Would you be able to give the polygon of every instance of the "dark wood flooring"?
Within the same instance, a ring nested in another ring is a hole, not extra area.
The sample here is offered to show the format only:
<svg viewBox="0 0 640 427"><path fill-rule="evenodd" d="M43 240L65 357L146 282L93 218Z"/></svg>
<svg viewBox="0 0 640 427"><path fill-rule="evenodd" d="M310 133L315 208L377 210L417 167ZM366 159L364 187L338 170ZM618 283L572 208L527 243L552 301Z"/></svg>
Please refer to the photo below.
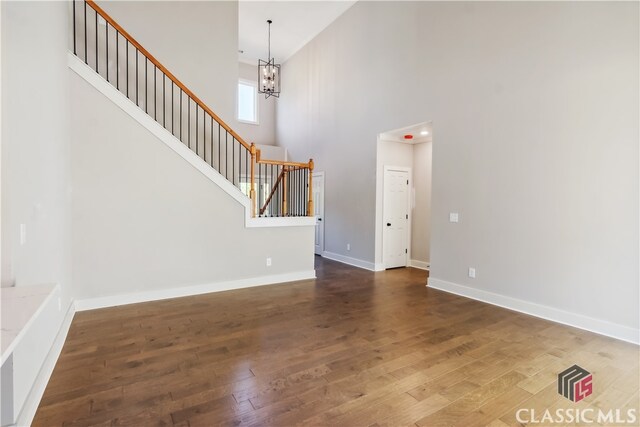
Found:
<svg viewBox="0 0 640 427"><path fill-rule="evenodd" d="M517 425L516 410L523 407L539 410L564 408L638 408L639 347L425 287L426 272L409 268L376 273L317 258L317 280L237 290L77 313L35 418L33 426L110 426L175 425L179 426L238 425L274 426L309 425L364 426ZM556 374L576 363L594 374L594 394L575 404L556 393Z"/></svg>

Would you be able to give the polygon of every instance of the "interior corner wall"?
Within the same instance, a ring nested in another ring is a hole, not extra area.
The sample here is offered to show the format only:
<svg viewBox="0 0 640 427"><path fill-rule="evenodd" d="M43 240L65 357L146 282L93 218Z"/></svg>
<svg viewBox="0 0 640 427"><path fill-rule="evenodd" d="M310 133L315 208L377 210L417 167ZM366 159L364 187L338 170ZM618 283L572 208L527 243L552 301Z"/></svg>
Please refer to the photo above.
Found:
<svg viewBox="0 0 640 427"><path fill-rule="evenodd" d="M639 3L611 2L358 2L283 65L282 93L277 106L277 140L295 158L313 157L318 170L325 171L325 249L346 256L346 242L352 243L349 256L374 263L376 163L376 138L379 132L430 119L438 135L433 147L431 277L482 291L637 330L639 326L639 176L638 172L639 94ZM448 212L459 212L460 223L448 223ZM466 277L469 266L476 267L476 279Z"/></svg>
<svg viewBox="0 0 640 427"><path fill-rule="evenodd" d="M428 264L430 260L431 224L431 191L432 169L432 141L426 141L428 142L413 144L413 170L414 203L412 219L412 224L411 259L417 261Z"/></svg>
<svg viewBox="0 0 640 427"><path fill-rule="evenodd" d="M235 104L238 74L238 1L97 1L99 5L135 39L221 118L228 123L235 121Z"/></svg>
<svg viewBox="0 0 640 427"><path fill-rule="evenodd" d="M67 55L69 35L68 28L68 2L28 2L8 1L0 3L2 10L2 150L2 216L2 286L25 286L49 283L60 283L63 309L70 304L71 256L71 195L69 109ZM24 244L20 241L20 224L25 224L26 234Z"/></svg>
<svg viewBox="0 0 640 427"><path fill-rule="evenodd" d="M236 113L234 109L233 123L231 125L246 142L264 145L276 145L275 132L275 106L277 99L272 97L267 99L262 95L258 94L258 107L259 121L258 125L239 122L236 118ZM239 78L252 81L257 83L257 66L240 62L239 65Z"/></svg>
<svg viewBox="0 0 640 427"><path fill-rule="evenodd" d="M42 376L47 376L43 363L48 354L53 354L52 345L61 328L72 301L71 216L71 186L68 71L67 66L69 2L30 2L4 1L0 3L1 17L1 45L0 50L2 69L1 189L2 266L1 273L2 286L26 287L45 284L59 284L60 294L43 312L47 327L35 323L13 351L10 362L2 366L2 384L3 388L2 411L9 420L29 418L29 412L39 396ZM21 224L25 226L24 239L21 239Z"/></svg>

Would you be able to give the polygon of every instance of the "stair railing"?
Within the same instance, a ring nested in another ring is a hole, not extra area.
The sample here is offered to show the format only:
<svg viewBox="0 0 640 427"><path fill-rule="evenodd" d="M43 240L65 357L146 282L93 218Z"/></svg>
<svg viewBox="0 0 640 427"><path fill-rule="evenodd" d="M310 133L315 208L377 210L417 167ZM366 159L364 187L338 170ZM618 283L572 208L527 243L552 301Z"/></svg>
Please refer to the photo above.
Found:
<svg viewBox="0 0 640 427"><path fill-rule="evenodd" d="M92 0L72 1L73 24L73 52L79 58L193 151L202 159L242 191L251 201L251 216L313 216L312 181L313 162L300 163L261 159L260 150L243 139L188 88L99 6ZM276 179L279 173L283 174L282 180ZM288 180L292 183L288 186L284 183Z"/></svg>

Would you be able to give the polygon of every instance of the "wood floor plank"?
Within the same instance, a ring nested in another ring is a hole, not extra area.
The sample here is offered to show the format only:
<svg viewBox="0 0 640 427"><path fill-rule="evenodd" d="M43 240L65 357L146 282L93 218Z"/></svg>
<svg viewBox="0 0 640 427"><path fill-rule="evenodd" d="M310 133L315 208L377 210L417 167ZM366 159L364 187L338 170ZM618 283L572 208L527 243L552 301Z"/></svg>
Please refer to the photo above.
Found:
<svg viewBox="0 0 640 427"><path fill-rule="evenodd" d="M579 407L608 410L614 407L637 408L639 398L639 348L626 343L425 287L427 272L409 268L374 273L320 258L316 259L317 280L313 280L116 307L77 313L32 425L36 426L236 426L308 426L488 425L498 427L519 424L514 415L521 406L537 410ZM576 363L593 374L594 393L577 405L556 393L557 373Z"/></svg>

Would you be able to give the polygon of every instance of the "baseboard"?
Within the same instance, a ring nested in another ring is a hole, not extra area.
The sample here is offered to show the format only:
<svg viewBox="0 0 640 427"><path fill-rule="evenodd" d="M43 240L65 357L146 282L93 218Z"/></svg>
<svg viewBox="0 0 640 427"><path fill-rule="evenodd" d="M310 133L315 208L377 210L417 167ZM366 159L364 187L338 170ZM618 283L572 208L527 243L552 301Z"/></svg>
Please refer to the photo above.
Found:
<svg viewBox="0 0 640 427"><path fill-rule="evenodd" d="M621 340L635 344L640 344L640 330L598 319L539 304L534 303L481 290L434 278L429 278L428 287L480 301L537 317L574 327Z"/></svg>
<svg viewBox="0 0 640 427"><path fill-rule="evenodd" d="M230 281L180 287L134 293L75 300L75 307L76 311L82 311L116 306L174 298L252 287L275 284L304 280L316 279L315 270L305 271L258 277Z"/></svg>
<svg viewBox="0 0 640 427"><path fill-rule="evenodd" d="M376 264L366 261L334 253L326 251L322 251L322 256L325 258L336 261L353 266L371 271L380 271L376 269Z"/></svg>
<svg viewBox="0 0 640 427"><path fill-rule="evenodd" d="M27 426L31 425L45 390L59 357L65 341L75 313L75 308L73 303L71 303L49 352L28 395L15 425L20 426Z"/></svg>
<svg viewBox="0 0 640 427"><path fill-rule="evenodd" d="M430 263L422 261L416 260L411 259L409 262L409 266L415 268L426 270L428 271L430 267Z"/></svg>

